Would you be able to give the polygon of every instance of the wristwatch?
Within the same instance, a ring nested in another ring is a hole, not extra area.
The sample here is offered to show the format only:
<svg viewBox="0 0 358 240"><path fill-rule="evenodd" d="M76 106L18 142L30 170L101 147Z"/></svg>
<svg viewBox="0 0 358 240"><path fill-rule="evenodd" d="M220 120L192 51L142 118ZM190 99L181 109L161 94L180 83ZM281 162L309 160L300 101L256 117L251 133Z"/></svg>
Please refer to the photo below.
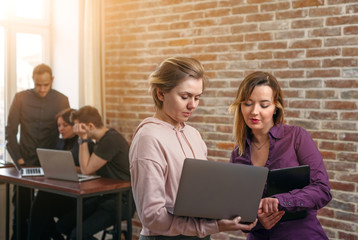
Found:
<svg viewBox="0 0 358 240"><path fill-rule="evenodd" d="M88 139L84 139L78 138L78 140L77 141L80 146L81 144L89 141Z"/></svg>

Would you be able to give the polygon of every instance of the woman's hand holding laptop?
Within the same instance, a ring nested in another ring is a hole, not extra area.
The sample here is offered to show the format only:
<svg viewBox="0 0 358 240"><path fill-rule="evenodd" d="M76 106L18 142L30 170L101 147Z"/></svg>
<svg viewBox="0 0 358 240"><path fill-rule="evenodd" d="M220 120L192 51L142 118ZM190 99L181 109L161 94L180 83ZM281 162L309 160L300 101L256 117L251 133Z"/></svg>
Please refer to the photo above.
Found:
<svg viewBox="0 0 358 240"><path fill-rule="evenodd" d="M227 219L224 219L218 220L219 231L221 232L228 231L235 231L239 230L250 231L256 225L257 221L257 218L253 223L249 224L246 224L240 223L241 219L241 217L239 216L231 220Z"/></svg>

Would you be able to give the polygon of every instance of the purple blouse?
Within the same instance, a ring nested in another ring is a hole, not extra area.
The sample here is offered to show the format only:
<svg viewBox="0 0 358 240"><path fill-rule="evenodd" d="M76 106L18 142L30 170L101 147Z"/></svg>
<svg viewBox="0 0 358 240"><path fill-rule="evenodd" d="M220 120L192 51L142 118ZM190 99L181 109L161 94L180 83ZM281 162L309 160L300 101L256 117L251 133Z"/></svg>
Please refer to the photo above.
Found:
<svg viewBox="0 0 358 240"><path fill-rule="evenodd" d="M316 216L317 210L325 206L332 198L330 191L329 180L323 161L322 157L314 142L308 132L302 128L297 126L282 125L274 125L269 132L269 139L270 143L268 159L265 166L269 169L274 169L290 167L302 165L310 165L310 184L302 189L295 190L285 193L274 195L279 201L280 209L289 212L293 212L303 210L307 210L307 216L301 219L286 221L277 223L274 227L269 230L264 229L260 223L249 233L247 240L258 239L262 240L267 239L282 239L299 240L303 239L307 240L328 239L321 226ZM251 136L248 136L246 143L245 153L241 156L238 155L237 146L232 152L230 162L248 165L253 165L251 161ZM266 186L263 195L266 196Z"/></svg>

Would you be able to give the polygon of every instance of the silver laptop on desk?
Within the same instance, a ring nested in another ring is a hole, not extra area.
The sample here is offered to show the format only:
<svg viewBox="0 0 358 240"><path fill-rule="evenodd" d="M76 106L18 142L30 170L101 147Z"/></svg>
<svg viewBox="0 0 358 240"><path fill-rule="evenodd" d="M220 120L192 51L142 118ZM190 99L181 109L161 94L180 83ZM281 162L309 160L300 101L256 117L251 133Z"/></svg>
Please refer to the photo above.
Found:
<svg viewBox="0 0 358 240"><path fill-rule="evenodd" d="M256 220L259 204L262 196L268 173L268 169L264 167L259 167L237 164L210 161L193 159L185 159L173 212L174 215L215 219L233 219L234 217L241 216L241 223L250 223ZM168 209L169 213L172 210Z"/></svg>
<svg viewBox="0 0 358 240"><path fill-rule="evenodd" d="M13 163L15 167L22 177L39 176L43 176L44 174L43 169L40 167L21 167L16 160L13 160Z"/></svg>
<svg viewBox="0 0 358 240"><path fill-rule="evenodd" d="M48 178L64 180L72 181L76 181L80 182L99 178L101 176L77 174L76 168L73 157L71 151L36 148L39 160L44 172L45 177Z"/></svg>

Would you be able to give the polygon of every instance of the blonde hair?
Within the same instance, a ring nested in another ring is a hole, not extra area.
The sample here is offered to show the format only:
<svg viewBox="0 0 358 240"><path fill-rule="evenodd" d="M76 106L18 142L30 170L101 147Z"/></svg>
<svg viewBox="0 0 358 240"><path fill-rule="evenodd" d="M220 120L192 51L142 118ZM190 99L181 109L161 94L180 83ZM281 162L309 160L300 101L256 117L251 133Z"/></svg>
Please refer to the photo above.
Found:
<svg viewBox="0 0 358 240"><path fill-rule="evenodd" d="M246 103L253 91L256 86L269 86L273 91L273 97L274 103L276 107L276 111L273 116L274 124L283 123L284 119L284 104L283 95L279 84L276 78L272 75L266 72L257 71L250 74L242 81L238 89L234 103L231 104L229 111L234 114L234 120L233 133L234 137L238 150L239 155L244 155L245 149L246 139L248 135L249 129L244 120L241 110L241 104Z"/></svg>
<svg viewBox="0 0 358 240"><path fill-rule="evenodd" d="M151 92L155 105L159 109L161 109L163 105L162 101L160 101L157 95L157 89L159 89L165 93L170 92L174 88L182 81L189 77L192 77L196 79L202 79L203 85L203 91L204 89L204 82L206 81L206 77L204 73L204 69L201 63L197 60L193 58L185 57L171 57L164 60L154 72L150 75L149 80L150 87L149 91Z"/></svg>

